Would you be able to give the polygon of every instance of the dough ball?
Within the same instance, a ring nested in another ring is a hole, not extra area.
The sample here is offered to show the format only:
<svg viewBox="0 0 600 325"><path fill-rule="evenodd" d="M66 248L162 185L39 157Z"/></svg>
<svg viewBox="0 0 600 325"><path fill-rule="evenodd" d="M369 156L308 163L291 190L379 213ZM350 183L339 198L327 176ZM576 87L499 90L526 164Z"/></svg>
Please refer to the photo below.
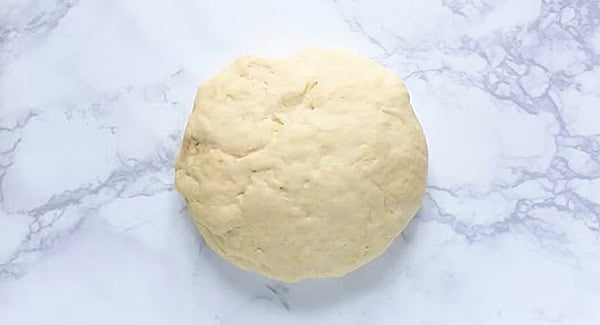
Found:
<svg viewBox="0 0 600 325"><path fill-rule="evenodd" d="M196 226L208 245L221 256L244 269L254 271L275 279L291 282L302 279L343 276L381 254L400 233L417 211L424 193L427 170L427 149L424 135L410 105L408 92L400 79L380 65L356 54L339 50L310 49L278 59L266 59L250 56L240 58L199 88L176 163L176 188L185 199Z"/></svg>

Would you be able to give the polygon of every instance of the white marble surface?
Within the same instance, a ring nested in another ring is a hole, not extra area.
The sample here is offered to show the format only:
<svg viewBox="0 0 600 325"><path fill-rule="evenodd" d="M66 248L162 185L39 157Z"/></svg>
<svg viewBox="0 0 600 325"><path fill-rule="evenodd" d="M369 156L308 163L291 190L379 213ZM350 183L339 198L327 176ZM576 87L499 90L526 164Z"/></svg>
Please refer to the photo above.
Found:
<svg viewBox="0 0 600 325"><path fill-rule="evenodd" d="M266 1L153 1L0 0L0 324L565 324L600 324L600 1L572 0ZM430 145L430 179L422 209L404 233L382 257L344 278L283 284L237 269L216 256L193 230L182 202L173 187L173 160L197 85L233 58L241 54L278 55L306 46L349 47L381 62L405 79Z"/></svg>

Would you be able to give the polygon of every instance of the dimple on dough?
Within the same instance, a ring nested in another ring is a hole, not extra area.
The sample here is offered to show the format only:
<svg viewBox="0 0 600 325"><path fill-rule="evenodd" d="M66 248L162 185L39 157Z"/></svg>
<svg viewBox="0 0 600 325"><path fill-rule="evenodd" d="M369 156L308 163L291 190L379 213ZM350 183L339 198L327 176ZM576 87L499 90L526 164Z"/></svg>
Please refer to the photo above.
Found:
<svg viewBox="0 0 600 325"><path fill-rule="evenodd" d="M417 211L424 193L427 170L427 147L423 132L410 105L408 92L400 79L382 66L357 54L340 50L310 49L277 59L266 59L250 56L239 58L199 88L176 163L176 188L185 199L196 226L209 246L221 256L244 269L254 271L275 279L291 282L302 279L343 276L381 254L400 233Z"/></svg>

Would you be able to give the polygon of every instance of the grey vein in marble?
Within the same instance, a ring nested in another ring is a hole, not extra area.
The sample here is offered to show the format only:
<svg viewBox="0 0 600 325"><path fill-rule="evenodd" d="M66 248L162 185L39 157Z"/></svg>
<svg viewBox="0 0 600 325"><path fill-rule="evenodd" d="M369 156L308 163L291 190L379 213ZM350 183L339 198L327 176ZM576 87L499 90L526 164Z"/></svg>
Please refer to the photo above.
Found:
<svg viewBox="0 0 600 325"><path fill-rule="evenodd" d="M281 323L482 324L594 324L600 322L600 153L600 2L592 0L482 0L360 1L250 2L124 1L8 0L0 6L0 323L107 323L250 324ZM429 186L418 215L384 255L344 278L283 284L237 269L208 250L194 230L173 187L173 161L198 82L209 77L233 57L251 52L268 55L273 49L311 46L348 47L369 55L406 80L414 107L427 135L430 152Z"/></svg>

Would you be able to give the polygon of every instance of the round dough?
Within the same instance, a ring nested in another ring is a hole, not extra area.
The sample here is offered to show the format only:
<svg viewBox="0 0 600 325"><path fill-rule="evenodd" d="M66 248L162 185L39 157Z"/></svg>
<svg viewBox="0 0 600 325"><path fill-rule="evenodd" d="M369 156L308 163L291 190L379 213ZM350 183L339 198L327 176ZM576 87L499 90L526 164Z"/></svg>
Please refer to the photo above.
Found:
<svg viewBox="0 0 600 325"><path fill-rule="evenodd" d="M199 88L176 163L176 188L185 198L195 224L207 243L220 255L244 269L255 271L275 279L291 282L306 278L334 277L344 275L380 255L416 213L424 193L427 170L427 148L422 130L411 108L407 91L402 81L379 64L355 54L339 50L310 49L278 59L241 57Z"/></svg>

